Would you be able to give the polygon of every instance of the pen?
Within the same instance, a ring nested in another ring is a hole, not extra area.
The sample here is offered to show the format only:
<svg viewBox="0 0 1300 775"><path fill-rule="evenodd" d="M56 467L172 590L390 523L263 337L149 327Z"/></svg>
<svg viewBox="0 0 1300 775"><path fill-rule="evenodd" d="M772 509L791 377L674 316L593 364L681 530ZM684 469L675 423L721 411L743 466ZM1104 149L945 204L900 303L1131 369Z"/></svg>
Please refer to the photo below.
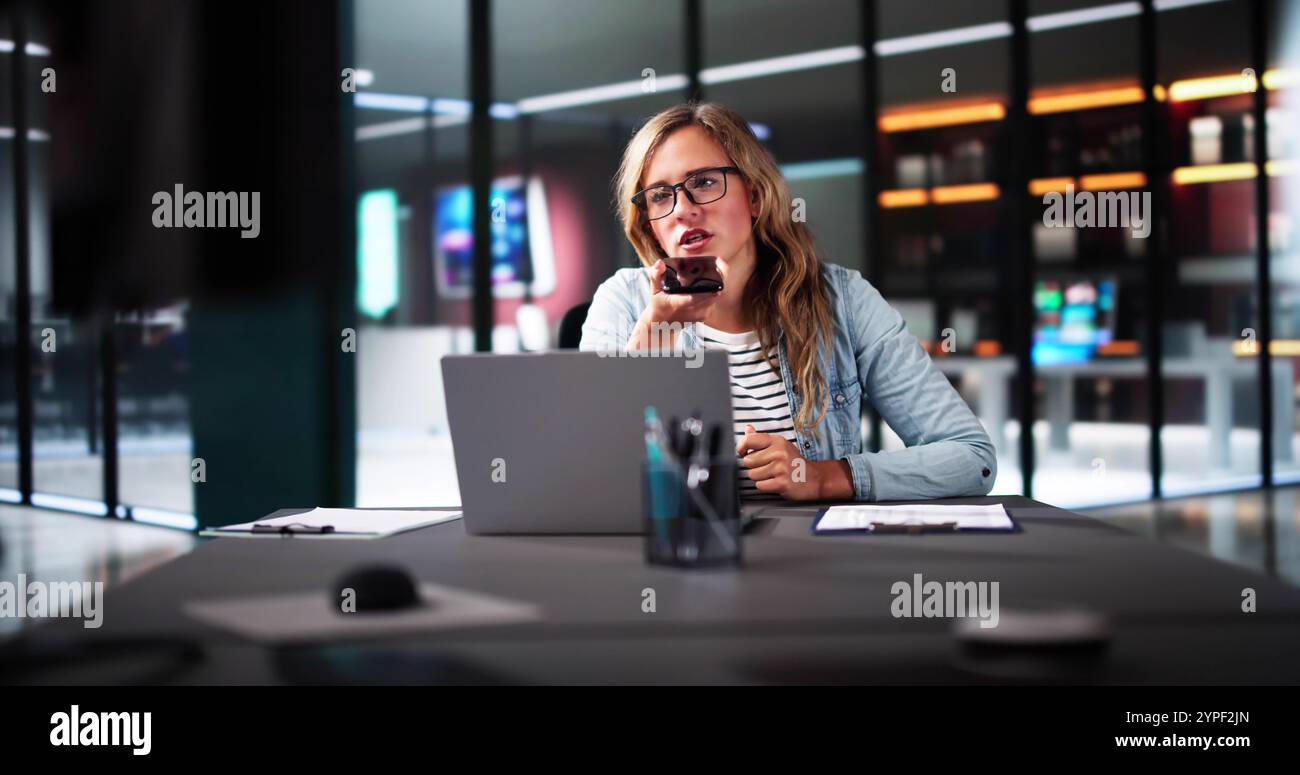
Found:
<svg viewBox="0 0 1300 775"><path fill-rule="evenodd" d="M335 531L335 527L331 525L314 526L301 523L291 523L279 525L264 523L255 523L250 532L255 533L275 533L288 535L299 534L327 534Z"/></svg>
<svg viewBox="0 0 1300 775"><path fill-rule="evenodd" d="M929 523L912 522L908 523L892 523L872 522L869 526L870 532L877 533L896 533L915 534L933 532L959 532L958 522Z"/></svg>
<svg viewBox="0 0 1300 775"><path fill-rule="evenodd" d="M665 450L666 434L654 406L647 406L644 413L645 425L646 463L646 471L648 494L651 516L655 521L657 534L662 541L668 541L668 527L663 520L674 515L673 496L672 479L669 475L673 461L671 451Z"/></svg>

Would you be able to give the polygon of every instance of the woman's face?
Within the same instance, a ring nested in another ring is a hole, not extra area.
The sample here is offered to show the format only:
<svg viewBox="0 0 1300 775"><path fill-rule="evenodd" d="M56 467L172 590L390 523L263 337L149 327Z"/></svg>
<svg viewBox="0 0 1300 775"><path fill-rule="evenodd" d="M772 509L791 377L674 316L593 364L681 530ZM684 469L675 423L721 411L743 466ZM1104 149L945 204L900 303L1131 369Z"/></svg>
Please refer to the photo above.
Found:
<svg viewBox="0 0 1300 775"><path fill-rule="evenodd" d="M753 268L754 252L752 219L758 215L758 204L751 200L751 191L738 174L728 172L725 194L721 199L702 205L693 204L682 190L678 189L676 207L670 215L649 222L653 235L667 256L716 255L726 288L732 290L735 279L742 288ZM659 184L678 184L694 171L707 168L732 166L731 161L721 146L700 126L687 126L672 132L661 144L646 167L641 188ZM694 230L703 230L708 238L687 248L681 242Z"/></svg>

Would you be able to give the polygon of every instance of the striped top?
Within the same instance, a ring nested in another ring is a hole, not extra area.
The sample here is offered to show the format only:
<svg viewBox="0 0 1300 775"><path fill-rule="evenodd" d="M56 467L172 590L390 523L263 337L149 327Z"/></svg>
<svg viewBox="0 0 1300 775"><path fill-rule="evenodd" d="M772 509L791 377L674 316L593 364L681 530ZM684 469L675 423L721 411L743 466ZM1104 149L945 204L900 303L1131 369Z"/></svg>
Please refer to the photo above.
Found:
<svg viewBox="0 0 1300 775"><path fill-rule="evenodd" d="M720 331L697 321L696 330L705 349L728 352L735 438L736 442L745 435L745 425L752 424L757 432L777 434L797 444L787 394L781 374L767 363L760 350L760 343L756 332L732 333ZM780 494L759 492L754 481L748 478L747 471L742 464L739 470L740 496L745 499L780 499ZM776 349L771 349L770 353L773 363L777 361Z"/></svg>

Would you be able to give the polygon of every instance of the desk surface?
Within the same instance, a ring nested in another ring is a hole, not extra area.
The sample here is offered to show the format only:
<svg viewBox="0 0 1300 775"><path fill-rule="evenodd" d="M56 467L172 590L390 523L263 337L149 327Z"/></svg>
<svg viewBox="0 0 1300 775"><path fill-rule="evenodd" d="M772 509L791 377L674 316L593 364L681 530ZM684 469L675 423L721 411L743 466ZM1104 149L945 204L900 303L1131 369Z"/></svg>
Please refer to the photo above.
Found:
<svg viewBox="0 0 1300 775"><path fill-rule="evenodd" d="M798 682L947 683L999 681L1027 676L1018 667L971 660L952 637L948 619L893 618L891 586L920 572L926 581L998 581L1001 611L1059 603L1106 613L1114 623L1114 638L1100 663L1049 679L1127 683L1300 683L1300 589L1261 574L1153 541L1090 518L1017 496L952 499L951 503L1003 503L1022 528L1021 533L813 537L809 530L814 509L790 507L760 519L745 539L743 569L686 571L644 564L640 537L471 536L459 520L375 541L215 538L175 561L105 593L103 627L91 631L72 621L52 621L32 631L33 639L193 638L204 644L204 659L167 679L176 683L413 682ZM375 560L403 564L424 580L538 604L544 611L541 621L320 648L271 650L245 642L187 617L180 608L186 600L326 589L347 569ZM122 675L106 667L32 675L39 682L114 682ZM1247 586L1257 593L1257 613L1241 612L1241 594ZM655 589L656 612L642 612L642 589Z"/></svg>

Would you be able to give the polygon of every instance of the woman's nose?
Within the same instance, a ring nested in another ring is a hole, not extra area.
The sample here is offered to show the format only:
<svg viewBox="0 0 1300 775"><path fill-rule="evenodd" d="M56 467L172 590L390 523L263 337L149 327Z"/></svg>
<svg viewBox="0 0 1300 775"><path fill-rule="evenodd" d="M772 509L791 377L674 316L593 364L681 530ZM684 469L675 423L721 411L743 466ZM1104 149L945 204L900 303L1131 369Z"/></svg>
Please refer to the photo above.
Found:
<svg viewBox="0 0 1300 775"><path fill-rule="evenodd" d="M701 207L690 200L683 192L679 197L675 213L676 219L679 221L694 220L700 213Z"/></svg>

